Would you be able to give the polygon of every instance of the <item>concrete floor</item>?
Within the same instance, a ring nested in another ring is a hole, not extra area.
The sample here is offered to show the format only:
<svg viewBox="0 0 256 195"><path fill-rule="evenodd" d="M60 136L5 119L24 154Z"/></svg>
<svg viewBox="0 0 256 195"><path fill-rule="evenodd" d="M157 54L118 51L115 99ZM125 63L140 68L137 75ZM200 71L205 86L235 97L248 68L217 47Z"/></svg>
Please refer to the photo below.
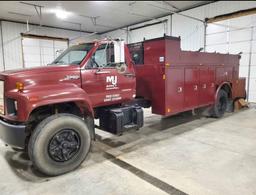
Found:
<svg viewBox="0 0 256 195"><path fill-rule="evenodd" d="M226 114L224 118L219 120L215 119L193 116L189 113L185 113L169 118L163 118L150 114L150 110L145 110L145 126L139 131L132 130L127 132L122 136L117 136L98 130L97 135L98 140L93 144L91 153L79 169L65 175L51 178L42 175L35 170L25 154L13 151L0 142L0 194L38 194L100 194L104 195L137 194L155 195L159 194L216 194L220 195L237 194L256 194L256 114L255 106L251 106L251 108L237 113Z"/></svg>

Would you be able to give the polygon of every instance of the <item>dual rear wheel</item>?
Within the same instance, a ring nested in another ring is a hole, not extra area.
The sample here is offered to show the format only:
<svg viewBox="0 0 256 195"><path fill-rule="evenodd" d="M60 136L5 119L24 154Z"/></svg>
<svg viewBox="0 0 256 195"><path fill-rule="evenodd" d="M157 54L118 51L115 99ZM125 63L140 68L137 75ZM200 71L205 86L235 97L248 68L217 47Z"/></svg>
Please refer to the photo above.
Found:
<svg viewBox="0 0 256 195"><path fill-rule="evenodd" d="M226 111L228 107L229 101L228 95L226 91L222 89L220 89L218 93L216 101L213 107L212 112L213 117L220 118L223 116Z"/></svg>

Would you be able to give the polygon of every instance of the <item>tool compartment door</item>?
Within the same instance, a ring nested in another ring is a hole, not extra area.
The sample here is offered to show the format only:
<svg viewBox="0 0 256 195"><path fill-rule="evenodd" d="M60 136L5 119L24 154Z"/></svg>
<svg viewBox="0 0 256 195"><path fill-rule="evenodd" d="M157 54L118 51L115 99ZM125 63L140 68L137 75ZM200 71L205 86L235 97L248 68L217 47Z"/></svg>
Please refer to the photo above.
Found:
<svg viewBox="0 0 256 195"><path fill-rule="evenodd" d="M214 102L215 88L215 72L213 68L203 67L205 68L200 68L199 79L200 80L199 85L199 103L201 106L210 104Z"/></svg>
<svg viewBox="0 0 256 195"><path fill-rule="evenodd" d="M165 93L166 103L166 115L169 115L175 113L182 112L184 109L184 68L166 68L166 82L165 87L166 95Z"/></svg>
<svg viewBox="0 0 256 195"><path fill-rule="evenodd" d="M198 107L199 103L199 69L197 68L185 68L185 75L184 92L184 107L187 109Z"/></svg>

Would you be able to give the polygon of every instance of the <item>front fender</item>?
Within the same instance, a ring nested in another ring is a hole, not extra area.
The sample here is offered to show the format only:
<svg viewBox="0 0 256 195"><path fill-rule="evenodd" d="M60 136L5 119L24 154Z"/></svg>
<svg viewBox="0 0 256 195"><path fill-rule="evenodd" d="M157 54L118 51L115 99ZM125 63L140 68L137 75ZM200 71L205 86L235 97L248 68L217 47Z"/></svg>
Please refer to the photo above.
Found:
<svg viewBox="0 0 256 195"><path fill-rule="evenodd" d="M74 102L82 109L86 109L90 112L93 117L94 115L93 108L91 102L87 93L81 88L77 85L72 83L61 83L63 84L50 85L46 85L38 87L35 87L27 89L22 92L13 91L8 93L8 96L12 98L17 100L18 104L18 111L17 120L21 122L27 121L32 111L37 108L42 106L54 104L59 103L70 102Z"/></svg>

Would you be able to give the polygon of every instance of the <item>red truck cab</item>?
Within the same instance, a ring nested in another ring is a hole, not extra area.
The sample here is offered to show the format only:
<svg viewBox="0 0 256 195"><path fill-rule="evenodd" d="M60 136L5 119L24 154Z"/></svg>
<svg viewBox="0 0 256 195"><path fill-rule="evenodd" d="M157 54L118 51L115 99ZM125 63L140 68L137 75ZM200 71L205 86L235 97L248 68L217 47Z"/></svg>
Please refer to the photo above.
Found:
<svg viewBox="0 0 256 195"><path fill-rule="evenodd" d="M152 107L152 113L168 116L181 112L207 106L210 110L210 114L216 117L221 117L227 109L229 103L238 98L245 97L245 80L238 77L239 55L181 51L180 46L180 38L164 36L162 38L144 41L140 43L125 45L123 41L117 40L104 40L72 46L65 51L52 63L46 66L28 69L5 71L0 74L0 137L7 144L13 147L23 148L28 154L36 168L47 175L57 175L65 173L74 169L80 165L86 157L89 151L91 142L94 138L94 118L100 118L99 128L119 135L126 129L134 128L138 129L143 126L143 112L142 107Z"/></svg>

